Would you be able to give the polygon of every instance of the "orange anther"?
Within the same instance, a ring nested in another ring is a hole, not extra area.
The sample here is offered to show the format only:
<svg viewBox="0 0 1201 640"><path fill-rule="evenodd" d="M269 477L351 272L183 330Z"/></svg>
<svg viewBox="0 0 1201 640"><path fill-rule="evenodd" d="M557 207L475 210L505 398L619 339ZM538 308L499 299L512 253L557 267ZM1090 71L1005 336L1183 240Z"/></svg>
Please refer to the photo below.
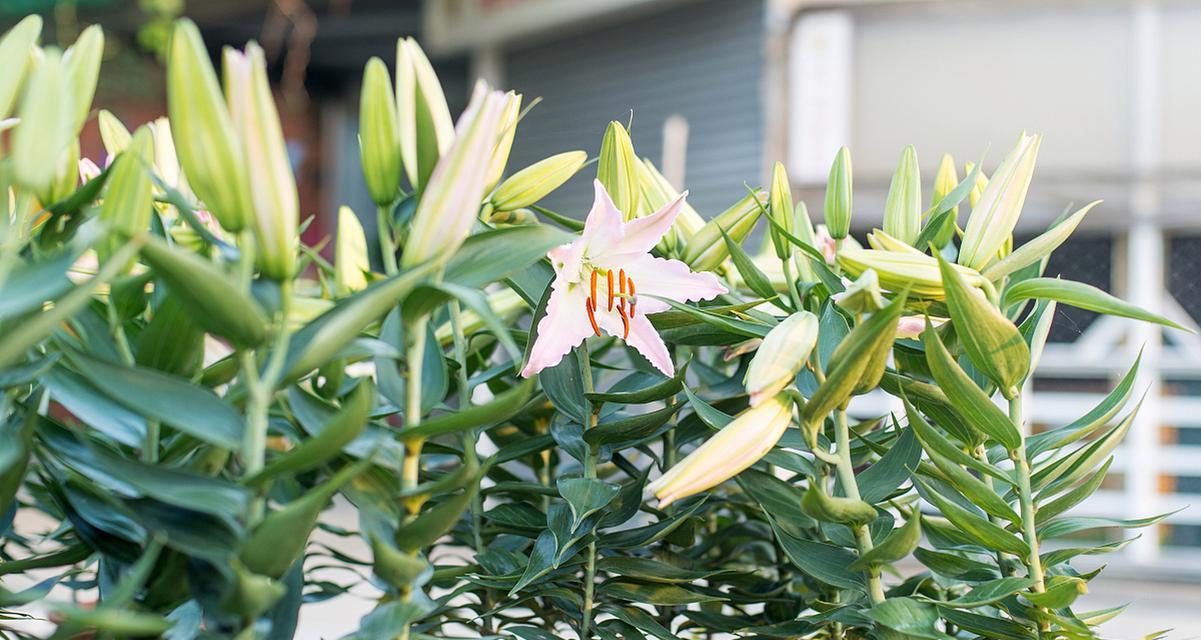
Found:
<svg viewBox="0 0 1201 640"><path fill-rule="evenodd" d="M590 295L590 299L595 307L595 303L597 295L597 271L593 270L591 274L590 285L591 292Z"/></svg>
<svg viewBox="0 0 1201 640"><path fill-rule="evenodd" d="M630 318L633 318L635 313L636 299L636 291L635 284L632 278L628 278L630 303L629 304L629 314Z"/></svg>
<svg viewBox="0 0 1201 640"><path fill-rule="evenodd" d="M614 299L614 288L613 275L611 270L606 272L607 280L608 303L607 307L609 311L613 311Z"/></svg>
<svg viewBox="0 0 1201 640"><path fill-rule="evenodd" d="M592 299L588 298L585 303L586 309L591 326L596 336L600 336L601 332L595 317L595 308Z"/></svg>
<svg viewBox="0 0 1201 640"><path fill-rule="evenodd" d="M624 307L624 297L622 300L622 306L619 310L619 314L621 318L623 325L623 340L627 340L628 338L630 327L629 317L626 314Z"/></svg>

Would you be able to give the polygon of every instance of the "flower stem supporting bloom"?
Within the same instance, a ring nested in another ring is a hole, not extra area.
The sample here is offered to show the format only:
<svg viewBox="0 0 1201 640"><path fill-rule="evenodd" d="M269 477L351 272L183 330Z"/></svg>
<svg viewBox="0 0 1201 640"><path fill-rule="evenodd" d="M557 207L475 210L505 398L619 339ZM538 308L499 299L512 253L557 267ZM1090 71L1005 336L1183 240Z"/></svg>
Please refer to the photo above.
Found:
<svg viewBox="0 0 1201 640"><path fill-rule="evenodd" d="M845 408L836 411L836 448L837 462L836 466L840 482L848 498L855 500L861 499L852 463L849 439L849 427ZM879 569L873 566L868 569L869 581L869 595L873 604L879 604L885 600ZM859 554L861 556L872 550L874 546L867 525L855 525L853 529Z"/></svg>
<svg viewBox="0 0 1201 640"><path fill-rule="evenodd" d="M1020 392L1012 395L1009 401L1009 417L1019 432L1023 432L1022 443L1018 449L1010 452L1010 456L1014 463L1017 473L1023 537L1030 550L1026 559L1028 577L1036 581L1033 589L1037 594L1045 591L1045 579L1040 557L1040 547L1037 536L1036 523L1036 514L1031 487L1031 470L1025 447L1025 436L1022 428L1023 420L1022 397ZM1049 630L1049 623L1044 616L1039 618L1040 638ZM1041 606L1038 610L1045 612Z"/></svg>
<svg viewBox="0 0 1201 640"><path fill-rule="evenodd" d="M584 587L584 600L582 610L582 621L580 631L580 640L587 640L590 636L590 630L593 614L597 548L595 540L588 545ZM577 350L585 393L590 393L594 392L594 387L587 341L585 340ZM594 447L589 447L584 468L584 474L586 478L597 478L597 454ZM589 414L587 428L594 428L597 423L597 413L594 408Z"/></svg>
<svg viewBox="0 0 1201 640"><path fill-rule="evenodd" d="M386 275L391 276L398 272L398 267L396 257L396 249L392 232L391 217L391 206L377 206L377 233L379 240L382 260Z"/></svg>
<svg viewBox="0 0 1201 640"><path fill-rule="evenodd" d="M269 421L269 410L275 392L282 378L290 337L287 319L291 308L292 288L290 279L280 283L281 306L276 321L276 335L265 369L260 376L256 359L253 351L239 351L238 355L247 392L246 427L243 443L243 456L244 474L248 477L255 475L264 468ZM265 508L265 499L259 495L250 505L249 520L253 524L262 518Z"/></svg>

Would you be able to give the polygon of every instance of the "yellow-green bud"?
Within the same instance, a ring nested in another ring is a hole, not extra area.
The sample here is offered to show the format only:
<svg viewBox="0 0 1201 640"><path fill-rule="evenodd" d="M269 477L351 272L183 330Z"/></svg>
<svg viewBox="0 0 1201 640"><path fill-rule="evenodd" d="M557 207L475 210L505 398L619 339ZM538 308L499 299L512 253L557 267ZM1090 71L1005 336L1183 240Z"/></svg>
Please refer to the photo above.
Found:
<svg viewBox="0 0 1201 640"><path fill-rule="evenodd" d="M196 25L185 19L177 22L171 39L168 56L167 89L168 110L174 141L182 168L193 191L225 229L232 232L239 232L250 223L253 208L245 159L239 145L208 54Z"/></svg>
<svg viewBox="0 0 1201 640"><path fill-rule="evenodd" d="M10 30L0 40L0 68L4 68L4 73L0 74L0 120L9 117L23 86L30 67L32 52L40 34L43 22L39 15L29 15Z"/></svg>
<svg viewBox="0 0 1201 640"><path fill-rule="evenodd" d="M602 184L626 220L632 219L638 210L641 200L641 190L638 177L639 171L639 162L627 131L619 122L611 121L603 137L598 161L597 178Z"/></svg>
<svg viewBox="0 0 1201 640"><path fill-rule="evenodd" d="M396 82L396 98L399 133L404 170L414 189L423 189L440 157L448 151L455 138L455 127L441 86L430 62L417 42L411 38L400 38L397 43Z"/></svg>
<svg viewBox="0 0 1201 640"><path fill-rule="evenodd" d="M296 249L296 231L299 217L297 189L273 96L266 74L266 62L262 49L251 41L243 53L230 48L225 49L224 64L227 97L234 127L241 139L243 156L253 205L254 227L258 250L256 256L261 271L270 278L281 281L291 279Z"/></svg>
<svg viewBox="0 0 1201 640"><path fill-rule="evenodd" d="M837 261L849 277L856 278L871 268L877 273L882 288L895 292L910 288L910 297L924 299L943 299L945 294L937 260L926 254L873 249L857 249L844 247L839 253ZM957 265L952 265L971 286L984 286L984 278L975 270Z"/></svg>
<svg viewBox="0 0 1201 640"><path fill-rule="evenodd" d="M1009 153L995 172L972 209L965 228L958 261L962 264L977 269L983 269L1011 239L1011 235L1020 215L1031 179L1041 142L1041 136L1029 136L1023 135L1017 146Z"/></svg>
<svg viewBox="0 0 1201 640"><path fill-rule="evenodd" d="M669 203L679 196L679 193L658 170L650 159L643 157L639 175L643 201L646 209L651 212L656 211ZM705 225L705 219L685 200L672 226L673 241L680 247Z"/></svg>
<svg viewBox="0 0 1201 640"><path fill-rule="evenodd" d="M71 127L72 135L77 135L87 118L95 94L105 41L102 28L98 25L91 25L83 31L72 46L67 49L63 59L68 85L71 93L72 115Z"/></svg>
<svg viewBox="0 0 1201 640"><path fill-rule="evenodd" d="M499 123L505 104L504 94L490 90L481 80L476 86L471 101L458 122L454 144L440 159L422 193L405 245L403 264L408 267L431 261L443 261L449 258L467 238L477 218L484 191L484 182Z"/></svg>
<svg viewBox="0 0 1201 640"><path fill-rule="evenodd" d="M370 271L366 238L359 219L349 207L343 206L339 209L334 268L336 292L341 296L366 288L368 283L366 273Z"/></svg>
<svg viewBox="0 0 1201 640"><path fill-rule="evenodd" d="M106 109L102 109L98 115L98 126L102 143L110 158L114 158L128 146L131 140L131 134L122 122L116 116Z"/></svg>
<svg viewBox="0 0 1201 640"><path fill-rule="evenodd" d="M774 221L790 234L794 234L795 228L795 215L789 179L785 169L782 163L776 161L774 165L769 196L769 213ZM788 259L792 253L790 241L773 226L770 231L770 236L778 258L782 260Z"/></svg>
<svg viewBox="0 0 1201 640"><path fill-rule="evenodd" d="M944 154L941 159L934 179L932 199L931 205L933 206L937 204L951 192L958 184L958 178L953 157L949 154ZM956 215L958 212L958 204L954 208Z"/></svg>
<svg viewBox="0 0 1201 640"><path fill-rule="evenodd" d="M873 269L867 269L849 286L844 291L833 296L837 305L851 313L856 314L873 313L883 308L886 304L880 288L878 276Z"/></svg>
<svg viewBox="0 0 1201 640"><path fill-rule="evenodd" d="M395 201L402 173L402 162L395 101L390 75L383 61L377 57L372 57L365 66L360 99L359 139L362 170L369 194L378 206L387 206Z"/></svg>
<svg viewBox="0 0 1201 640"><path fill-rule="evenodd" d="M587 160L587 154L583 151L569 151L552 156L537 162L517 172L502 182L493 194L490 200L493 209L497 211L509 211L530 206L558 188L578 172Z"/></svg>
<svg viewBox="0 0 1201 640"><path fill-rule="evenodd" d="M978 175L975 183L969 192L968 196L969 206L974 208L988 183L988 177L982 170ZM969 161L965 163L965 175L969 175L975 167L975 163Z"/></svg>
<svg viewBox="0 0 1201 640"><path fill-rule="evenodd" d="M106 224L111 233L108 240L103 244L100 252L102 261L125 242L125 238L149 228L153 204L153 184L149 173L153 152L153 137L148 127L144 126L137 130L128 146L114 159L107 189L98 218Z"/></svg>
<svg viewBox="0 0 1201 640"><path fill-rule="evenodd" d="M38 194L39 200L46 206L60 201L71 195L75 190L79 174L80 146L78 140L73 140L61 154L57 171L47 190Z"/></svg>
<svg viewBox="0 0 1201 640"><path fill-rule="evenodd" d="M833 239L840 240L846 237L849 233L850 222L852 211L852 166L849 151L845 146L839 149L830 170L825 196L824 215L828 232Z"/></svg>
<svg viewBox="0 0 1201 640"><path fill-rule="evenodd" d="M522 95L509 90L505 95L506 103L498 129L498 140L492 155L485 183L485 191L491 190L501 179L509 157L519 119L522 102Z"/></svg>
<svg viewBox="0 0 1201 640"><path fill-rule="evenodd" d="M687 241L683 249L682 260L696 271L708 271L718 268L729 256L729 251L722 235L722 229L735 243L741 243L750 235L766 203L765 195L760 190L753 195L749 194L717 216L710 220Z"/></svg>
<svg viewBox="0 0 1201 640"><path fill-rule="evenodd" d="M884 219L884 231L896 238L908 244L915 242L920 234L922 210L920 175L915 148L911 145L905 148L892 179L885 206Z"/></svg>
<svg viewBox="0 0 1201 640"><path fill-rule="evenodd" d="M61 157L73 137L71 129L71 104L60 52L56 49L47 49L43 58L34 68L19 111L20 122L13 133L12 153L19 160L13 164L17 183L37 193L47 191L58 172Z"/></svg>
<svg viewBox="0 0 1201 640"><path fill-rule="evenodd" d="M807 311L800 311L784 319L765 336L750 364L745 379L745 386L749 396L751 406L756 406L793 383L798 373L805 365L818 337L818 317Z"/></svg>

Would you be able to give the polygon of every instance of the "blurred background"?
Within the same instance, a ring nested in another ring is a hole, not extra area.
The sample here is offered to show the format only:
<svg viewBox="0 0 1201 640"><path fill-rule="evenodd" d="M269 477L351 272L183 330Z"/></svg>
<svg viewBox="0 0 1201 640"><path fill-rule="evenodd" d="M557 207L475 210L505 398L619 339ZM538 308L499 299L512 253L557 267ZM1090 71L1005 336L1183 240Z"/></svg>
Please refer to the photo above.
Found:
<svg viewBox="0 0 1201 640"><path fill-rule="evenodd" d="M371 55L393 64L397 36L415 35L432 58L453 111L462 108L474 77L544 100L520 124L509 171L563 150L584 149L594 156L608 120L629 121L637 151L655 161L703 215L714 215L764 181L772 161L782 160L816 221L820 221L824 181L837 147L849 146L855 169L854 228L861 233L879 224L889 178L905 145L915 144L928 186L943 152L959 163L982 160L989 173L1023 130L1046 135L1017 241L1040 232L1067 207L1105 198L1076 235L1054 255L1047 273L1094 284L1192 327L1201 315L1201 2L1179 0L190 0L2 0L0 26L5 29L29 11L46 14L53 38L69 43L86 24L101 22L111 35L96 105L113 110L130 128L166 112L160 54L174 17L187 14L199 23L212 52L256 38L269 53L305 216L315 217L305 239L313 244L332 233L337 205L348 204L361 214L373 210L358 169L357 120L361 67ZM1035 424L1067 424L1093 407L1142 351L1138 388L1148 390L1138 417L1098 496L1078 509L1081 515L1121 519L1181 510L1113 555L1096 559L1111 566L1089 596L1097 609L1134 601L1128 614L1107 630L1124 639L1174 627L1173 638L1201 637L1201 507L1185 508L1201 501L1201 338L1067 308L1060 311L1028 402ZM342 598L306 611L301 638L333 637L353 628L365 606ZM581 218L590 202L590 171L584 171L546 203L555 210ZM100 162L104 153L94 121L88 127L84 154Z"/></svg>

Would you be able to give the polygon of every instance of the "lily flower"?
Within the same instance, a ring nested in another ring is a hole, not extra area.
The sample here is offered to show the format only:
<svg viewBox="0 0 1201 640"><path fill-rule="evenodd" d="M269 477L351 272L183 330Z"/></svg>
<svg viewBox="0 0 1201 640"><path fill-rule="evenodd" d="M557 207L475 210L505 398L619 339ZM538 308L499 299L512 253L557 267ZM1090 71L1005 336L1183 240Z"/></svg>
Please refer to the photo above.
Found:
<svg viewBox="0 0 1201 640"><path fill-rule="evenodd" d="M591 334L600 336L602 331L625 340L666 376L674 376L674 366L666 346L646 316L671 308L661 298L682 302L711 299L727 291L712 273L695 273L683 262L654 257L649 252L671 228L683 205L685 194L681 194L655 213L627 222L600 181L595 180L595 200L580 238L572 243L557 247L548 253L556 274L546 314L538 324L536 341L522 375L529 378L546 367L553 366Z"/></svg>
<svg viewBox="0 0 1201 640"><path fill-rule="evenodd" d="M733 477L751 466L772 450L792 421L792 401L786 393L779 393L745 411L647 487L660 501L659 507L663 508L674 502L709 489Z"/></svg>

